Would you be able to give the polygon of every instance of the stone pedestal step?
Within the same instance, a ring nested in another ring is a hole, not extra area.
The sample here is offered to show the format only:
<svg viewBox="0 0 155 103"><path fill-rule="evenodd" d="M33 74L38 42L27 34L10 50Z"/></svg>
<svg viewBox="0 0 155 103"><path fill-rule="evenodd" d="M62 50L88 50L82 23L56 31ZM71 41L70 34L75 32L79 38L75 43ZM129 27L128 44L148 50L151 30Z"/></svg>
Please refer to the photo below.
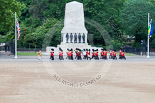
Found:
<svg viewBox="0 0 155 103"><path fill-rule="evenodd" d="M83 44L65 44L63 45L59 45L56 47L54 47L50 46L46 47L46 53L50 53L52 48L54 49L55 53L55 55L58 55L59 53L59 48L61 48L62 49L64 54L66 55L67 49L71 49L71 47L74 51L77 47L78 48L82 50L85 49L90 49L92 52L92 49L98 49L100 52L101 48L99 47L92 47L91 45ZM74 52L74 53L75 53L76 52Z"/></svg>

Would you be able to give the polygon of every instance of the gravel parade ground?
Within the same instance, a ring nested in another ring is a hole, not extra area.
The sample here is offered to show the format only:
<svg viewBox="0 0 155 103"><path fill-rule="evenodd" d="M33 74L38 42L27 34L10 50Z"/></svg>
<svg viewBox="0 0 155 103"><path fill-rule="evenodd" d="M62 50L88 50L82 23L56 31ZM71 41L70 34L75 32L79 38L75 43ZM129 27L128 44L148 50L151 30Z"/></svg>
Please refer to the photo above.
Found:
<svg viewBox="0 0 155 103"><path fill-rule="evenodd" d="M106 60L108 61L102 60L88 60L76 61L78 60L71 61L67 60L63 61L56 60L52 61L47 57L45 57L41 60L37 60L37 57L29 56L20 56L19 59L7 58L0 58L0 103L155 103L155 57L148 58L144 57L137 56L127 57L127 60Z"/></svg>

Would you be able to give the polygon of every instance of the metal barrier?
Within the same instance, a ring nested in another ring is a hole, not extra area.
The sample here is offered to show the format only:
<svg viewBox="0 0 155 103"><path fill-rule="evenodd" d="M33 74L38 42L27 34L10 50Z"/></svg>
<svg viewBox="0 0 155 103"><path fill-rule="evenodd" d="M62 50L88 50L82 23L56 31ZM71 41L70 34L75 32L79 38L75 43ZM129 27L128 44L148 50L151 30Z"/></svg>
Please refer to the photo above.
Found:
<svg viewBox="0 0 155 103"><path fill-rule="evenodd" d="M123 48L126 53L130 53L138 55L147 55L147 47L138 48L132 47L125 47ZM150 48L150 56L155 56L155 48Z"/></svg>

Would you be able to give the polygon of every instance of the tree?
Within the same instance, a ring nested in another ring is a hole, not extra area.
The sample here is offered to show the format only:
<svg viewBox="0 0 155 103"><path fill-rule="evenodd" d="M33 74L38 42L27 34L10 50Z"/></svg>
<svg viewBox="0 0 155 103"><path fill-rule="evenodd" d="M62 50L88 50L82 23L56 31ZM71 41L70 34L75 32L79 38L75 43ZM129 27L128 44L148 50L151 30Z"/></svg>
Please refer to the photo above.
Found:
<svg viewBox="0 0 155 103"><path fill-rule="evenodd" d="M43 11L44 13L44 11L47 7L47 6L44 1L45 0L35 0L32 2L32 6L31 4L30 7L29 12L31 13L32 17L37 18L42 21L44 20Z"/></svg>
<svg viewBox="0 0 155 103"><path fill-rule="evenodd" d="M6 32L7 32L12 29L12 28L14 25L14 15L16 11L17 13L17 15L20 16L22 8L24 8L24 4L20 4L22 3L15 1L17 0L0 0L0 23L1 21L0 26L0 33L2 34L6 34Z"/></svg>
<svg viewBox="0 0 155 103"><path fill-rule="evenodd" d="M87 20L89 19L98 23L103 26L113 40L112 43L115 48L122 46L123 42L124 34L131 35L136 37L136 42L140 42L141 39L146 38L147 26L147 13L150 8L151 17L154 21L153 6L154 8L154 0L98 0L75 0L84 4L84 10L86 25L86 27L88 31L88 37L90 34L93 38L89 41L89 44L96 46L106 46L104 39L106 37L102 37L100 32L93 26L89 24ZM0 34L6 34L8 35L2 37L7 39L4 39L8 41L11 39L9 38L14 39L14 12L16 11L18 15L18 21L20 22L21 34L20 40L18 42L18 47L30 47L28 46L40 48L43 42L43 39L46 37L47 31L50 31L54 24L58 21L63 21L64 17L65 9L65 4L74 0L0 0L0 10L1 8L0 14L6 14L4 15L0 15L0 20L2 21L0 25ZM59 44L60 44L61 36L61 28L54 33L54 34L50 41L53 41L49 44L55 46ZM22 6L23 4L27 7ZM150 41L153 39L152 37ZM10 12L12 13L7 13Z"/></svg>
<svg viewBox="0 0 155 103"><path fill-rule="evenodd" d="M120 22L119 18L120 14L121 10L122 10L123 4L126 0L97 0L99 1L95 0L88 0L84 1L84 7L85 13L85 17L89 18L97 22L102 25L103 25L103 26L107 31L111 37L111 38L119 40L118 37L121 38L120 35L121 37ZM99 44L103 46L104 45L105 45L104 39L98 31L95 30L97 29L92 29L91 27L86 24L87 30L88 28L89 33L94 34L94 43L95 45L99 45ZM113 25L114 23L117 27L117 28L112 25L108 22L113 21Z"/></svg>
<svg viewBox="0 0 155 103"><path fill-rule="evenodd" d="M152 3L154 6L155 4L155 0L146 0Z"/></svg>
<svg viewBox="0 0 155 103"><path fill-rule="evenodd" d="M53 26L54 25L58 22L58 20L53 18L49 18L51 19L47 19L45 23L41 26L40 25L37 29L36 27L36 31L28 34L24 37L24 40L26 47L29 47L29 45L33 48L42 48L43 41L46 36L47 36L48 32ZM51 38L53 42L52 42L53 44L51 45L55 46L59 43L57 42L61 42L56 40L58 39L59 41L61 37L61 34L59 33L62 28L60 29L61 28L57 28L59 32L56 32ZM51 35L50 33L49 35Z"/></svg>
<svg viewBox="0 0 155 103"><path fill-rule="evenodd" d="M155 20L155 6L145 0L131 0L127 1L124 5L124 8L123 9L120 16L122 24L122 27L126 33L126 35L134 36L135 38L135 44L141 42L141 40L147 40L148 21L148 13L151 13L151 18Z"/></svg>

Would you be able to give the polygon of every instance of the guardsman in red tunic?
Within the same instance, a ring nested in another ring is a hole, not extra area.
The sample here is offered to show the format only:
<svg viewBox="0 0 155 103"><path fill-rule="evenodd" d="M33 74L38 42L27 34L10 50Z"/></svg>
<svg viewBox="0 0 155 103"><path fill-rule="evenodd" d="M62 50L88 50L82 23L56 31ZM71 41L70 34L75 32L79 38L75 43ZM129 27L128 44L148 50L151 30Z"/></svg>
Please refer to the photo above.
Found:
<svg viewBox="0 0 155 103"><path fill-rule="evenodd" d="M68 55L69 60L71 60L71 50L69 50Z"/></svg>
<svg viewBox="0 0 155 103"><path fill-rule="evenodd" d="M60 60L64 60L63 55L63 51L64 50L60 49L59 54L59 58Z"/></svg>
<svg viewBox="0 0 155 103"><path fill-rule="evenodd" d="M73 60L73 49L71 49L70 52L70 59Z"/></svg>
<svg viewBox="0 0 155 103"><path fill-rule="evenodd" d="M104 50L103 53L104 51L103 58L103 59L107 60L107 52L105 48Z"/></svg>
<svg viewBox="0 0 155 103"><path fill-rule="evenodd" d="M91 61L91 56L90 58L91 52L90 51L92 50L89 49L88 53L88 57Z"/></svg>
<svg viewBox="0 0 155 103"><path fill-rule="evenodd" d="M92 60L95 56L95 51L96 50L92 49L93 53L92 51Z"/></svg>
<svg viewBox="0 0 155 103"><path fill-rule="evenodd" d="M88 61L88 49L86 49L86 58Z"/></svg>
<svg viewBox="0 0 155 103"><path fill-rule="evenodd" d="M121 54L121 59L125 59L126 61L125 52L123 50Z"/></svg>
<svg viewBox="0 0 155 103"><path fill-rule="evenodd" d="M99 60L98 53L98 48L95 53L95 59Z"/></svg>
<svg viewBox="0 0 155 103"><path fill-rule="evenodd" d="M69 50L68 48L66 53L67 55L66 59L70 59L70 58L69 54L70 56Z"/></svg>
<svg viewBox="0 0 155 103"><path fill-rule="evenodd" d="M111 51L110 49L109 54L110 52L109 59L112 59L113 54L112 56L112 49Z"/></svg>
<svg viewBox="0 0 155 103"><path fill-rule="evenodd" d="M120 49L119 54L119 59L122 59L122 49Z"/></svg>
<svg viewBox="0 0 155 103"><path fill-rule="evenodd" d="M78 59L78 48L77 48L73 51L75 51L76 55L75 59Z"/></svg>
<svg viewBox="0 0 155 103"><path fill-rule="evenodd" d="M83 52L83 59L86 59L87 58L86 51L84 48L82 54Z"/></svg>
<svg viewBox="0 0 155 103"><path fill-rule="evenodd" d="M101 53L99 54L101 54L101 58L99 59L104 59L104 54L103 50L105 49L101 49Z"/></svg>
<svg viewBox="0 0 155 103"><path fill-rule="evenodd" d="M81 55L81 50L79 48L78 55L78 60L82 60Z"/></svg>
<svg viewBox="0 0 155 103"><path fill-rule="evenodd" d="M117 61L117 57L116 50L113 50L112 53L113 57L112 55L112 58L114 61L116 59Z"/></svg>
<svg viewBox="0 0 155 103"><path fill-rule="evenodd" d="M53 60L54 60L54 49L51 49L51 53L50 51L51 55L50 53L50 59Z"/></svg>
<svg viewBox="0 0 155 103"><path fill-rule="evenodd" d="M90 56L90 49L88 50L87 48L86 51L86 56L88 61L88 59L91 60Z"/></svg>

